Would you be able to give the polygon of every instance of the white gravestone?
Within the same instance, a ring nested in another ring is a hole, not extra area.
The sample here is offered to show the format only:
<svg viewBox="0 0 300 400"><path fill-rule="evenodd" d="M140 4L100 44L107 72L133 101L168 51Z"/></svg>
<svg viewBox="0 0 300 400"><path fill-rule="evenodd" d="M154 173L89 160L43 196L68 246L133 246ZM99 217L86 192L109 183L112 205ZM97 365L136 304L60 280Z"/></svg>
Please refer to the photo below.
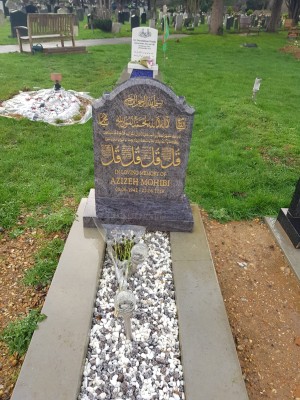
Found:
<svg viewBox="0 0 300 400"><path fill-rule="evenodd" d="M57 14L67 14L68 13L68 9L64 7L62 7L57 10Z"/></svg>
<svg viewBox="0 0 300 400"><path fill-rule="evenodd" d="M154 75L156 75L158 70L158 66L156 63L157 45L158 35L158 31L157 29L141 27L136 28L132 29L132 34L131 57L131 61L128 65L128 72L131 73L133 69L149 69L154 71ZM145 64L146 62L147 66Z"/></svg>
<svg viewBox="0 0 300 400"><path fill-rule="evenodd" d="M112 33L120 33L121 29L121 23L115 22L113 22L112 25Z"/></svg>
<svg viewBox="0 0 300 400"><path fill-rule="evenodd" d="M149 19L149 27L153 29L155 29L156 22L155 19Z"/></svg>

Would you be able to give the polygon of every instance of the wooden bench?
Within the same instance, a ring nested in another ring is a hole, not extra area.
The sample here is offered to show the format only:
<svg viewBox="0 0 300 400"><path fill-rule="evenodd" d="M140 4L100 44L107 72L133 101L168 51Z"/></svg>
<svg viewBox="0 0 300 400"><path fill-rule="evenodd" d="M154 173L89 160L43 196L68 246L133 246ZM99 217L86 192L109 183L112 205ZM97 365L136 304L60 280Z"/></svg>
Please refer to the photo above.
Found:
<svg viewBox="0 0 300 400"><path fill-rule="evenodd" d="M17 26L16 30L20 51L23 52L23 42L29 42L31 51L32 51L33 45L42 42L54 41L59 39L63 48L65 39L71 39L73 48L75 47L74 32L74 15L70 14L56 14L52 13L44 14L39 14L35 13L27 15L27 27ZM23 35L24 30L27 30L27 35Z"/></svg>

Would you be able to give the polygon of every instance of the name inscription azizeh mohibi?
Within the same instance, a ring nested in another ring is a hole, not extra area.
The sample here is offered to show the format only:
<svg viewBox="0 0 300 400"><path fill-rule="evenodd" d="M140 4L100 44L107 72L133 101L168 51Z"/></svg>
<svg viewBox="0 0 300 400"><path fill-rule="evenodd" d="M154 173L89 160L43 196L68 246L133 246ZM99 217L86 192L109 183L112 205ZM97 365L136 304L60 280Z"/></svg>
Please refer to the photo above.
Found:
<svg viewBox="0 0 300 400"><path fill-rule="evenodd" d="M102 222L108 224L129 224L142 225L152 229L180 231L191 231L193 226L193 220L188 200L184 193L185 176L189 152L193 121L194 109L186 104L183 98L179 97L167 86L156 80L144 78L137 78L126 81L109 94L106 94L94 103L93 110L95 189L96 216Z"/></svg>

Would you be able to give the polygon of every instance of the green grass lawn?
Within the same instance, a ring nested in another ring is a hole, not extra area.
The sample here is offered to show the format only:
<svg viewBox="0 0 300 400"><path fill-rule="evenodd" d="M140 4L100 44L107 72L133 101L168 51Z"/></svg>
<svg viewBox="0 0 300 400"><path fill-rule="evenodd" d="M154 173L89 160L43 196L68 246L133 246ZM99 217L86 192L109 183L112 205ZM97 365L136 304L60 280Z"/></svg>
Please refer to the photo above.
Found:
<svg viewBox="0 0 300 400"><path fill-rule="evenodd" d="M167 60L163 61L161 42L158 46L158 61L164 80L178 95L185 96L187 102L196 109L190 156L186 181L186 191L191 201L199 204L214 217L223 220L251 218L257 216L276 215L280 207L288 207L299 173L300 160L299 115L298 111L300 90L299 61L278 50L286 44L286 33L248 37L236 35L217 36L197 35L168 43ZM32 222L45 228L45 215L53 222L66 215L63 204L65 198L74 197L78 202L93 186L93 162L92 121L82 125L58 127L23 119L17 120L0 117L1 127L0 168L0 226L13 229L20 213L30 211L33 215ZM0 100L8 99L19 90L51 87L50 72L62 72L64 88L90 92L93 97L98 98L105 92L112 90L122 70L130 59L130 45L116 45L90 48L88 54L43 56L13 53L0 55L1 74ZM256 105L251 99L253 83L256 77L263 78ZM258 48L240 47L245 42L257 42Z"/></svg>

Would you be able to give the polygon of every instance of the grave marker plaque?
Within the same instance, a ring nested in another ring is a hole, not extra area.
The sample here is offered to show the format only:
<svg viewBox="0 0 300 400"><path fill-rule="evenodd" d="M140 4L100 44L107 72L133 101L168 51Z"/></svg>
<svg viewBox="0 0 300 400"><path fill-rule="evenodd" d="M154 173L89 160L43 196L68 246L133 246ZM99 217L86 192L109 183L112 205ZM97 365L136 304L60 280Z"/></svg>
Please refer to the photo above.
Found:
<svg viewBox="0 0 300 400"><path fill-rule="evenodd" d="M93 111L95 177L95 202L97 218L104 224L124 224L141 225L153 230L182 231L191 231L193 227L193 219L189 203L184 193L185 176L189 153L194 113L194 109L185 103L184 98L176 96L172 90L160 82L152 79L143 78L129 79L119 86L110 94L106 94L94 103Z"/></svg>
<svg viewBox="0 0 300 400"><path fill-rule="evenodd" d="M158 71L158 66L156 63L157 46L158 34L158 30L150 28L144 27L139 27L132 30L131 60L128 64L128 72L131 73L135 69L150 69L156 72L153 74L156 75ZM147 67L138 63L141 60L148 60L150 64Z"/></svg>
<svg viewBox="0 0 300 400"><path fill-rule="evenodd" d="M277 219L280 224L285 231L295 248L300 248L300 178L297 183L295 191L290 205L288 209L282 208L279 213Z"/></svg>
<svg viewBox="0 0 300 400"><path fill-rule="evenodd" d="M139 27L132 30L132 36L131 59L131 61L138 61L143 58L147 58L153 60L153 63L156 64L157 44L158 34L158 30L150 28Z"/></svg>

